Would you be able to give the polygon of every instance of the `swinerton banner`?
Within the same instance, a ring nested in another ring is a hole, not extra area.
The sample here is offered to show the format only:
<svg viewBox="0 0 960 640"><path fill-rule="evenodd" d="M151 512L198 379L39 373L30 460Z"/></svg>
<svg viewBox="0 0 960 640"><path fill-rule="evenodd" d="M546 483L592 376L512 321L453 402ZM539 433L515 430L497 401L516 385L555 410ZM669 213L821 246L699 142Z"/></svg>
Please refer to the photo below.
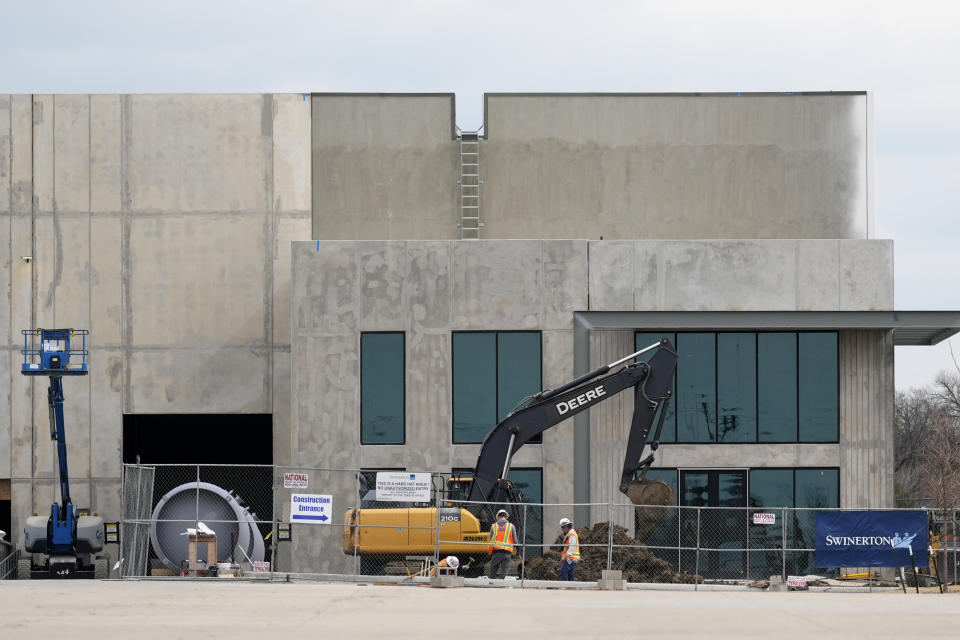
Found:
<svg viewBox="0 0 960 640"><path fill-rule="evenodd" d="M828 511L816 513L816 567L877 567L910 566L909 548L913 548L916 563L925 565L928 543L928 530L927 513L923 511Z"/></svg>

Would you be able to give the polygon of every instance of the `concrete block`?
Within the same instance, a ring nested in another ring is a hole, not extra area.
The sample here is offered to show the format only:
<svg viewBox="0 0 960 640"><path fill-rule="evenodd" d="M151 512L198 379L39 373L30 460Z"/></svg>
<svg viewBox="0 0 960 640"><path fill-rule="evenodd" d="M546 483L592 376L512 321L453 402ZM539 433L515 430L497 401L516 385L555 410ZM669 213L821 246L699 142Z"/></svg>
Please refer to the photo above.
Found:
<svg viewBox="0 0 960 640"><path fill-rule="evenodd" d="M465 583L464 578L459 576L443 576L430 576L430 586L435 588L463 587Z"/></svg>
<svg viewBox="0 0 960 640"><path fill-rule="evenodd" d="M622 572L618 570L602 570L601 577L597 584L599 590L627 590L627 581L622 578Z"/></svg>
<svg viewBox="0 0 960 640"><path fill-rule="evenodd" d="M404 302L405 252L405 243L398 241L392 242L366 242L357 244L354 256L358 264L358 283L360 322L360 331L395 330L405 325L406 308Z"/></svg>

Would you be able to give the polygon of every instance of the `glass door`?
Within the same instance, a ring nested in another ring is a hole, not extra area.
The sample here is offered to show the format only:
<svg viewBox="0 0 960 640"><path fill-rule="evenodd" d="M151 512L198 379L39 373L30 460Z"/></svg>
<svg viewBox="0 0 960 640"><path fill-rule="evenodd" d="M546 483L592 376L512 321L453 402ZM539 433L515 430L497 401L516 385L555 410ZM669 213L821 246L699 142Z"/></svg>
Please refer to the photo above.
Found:
<svg viewBox="0 0 960 640"><path fill-rule="evenodd" d="M745 555L747 527L747 470L680 470L681 545L691 549L681 554L681 570L691 573L697 572L706 579L740 579L746 577L746 560ZM694 507L708 507L700 510ZM699 559L696 550L699 545Z"/></svg>

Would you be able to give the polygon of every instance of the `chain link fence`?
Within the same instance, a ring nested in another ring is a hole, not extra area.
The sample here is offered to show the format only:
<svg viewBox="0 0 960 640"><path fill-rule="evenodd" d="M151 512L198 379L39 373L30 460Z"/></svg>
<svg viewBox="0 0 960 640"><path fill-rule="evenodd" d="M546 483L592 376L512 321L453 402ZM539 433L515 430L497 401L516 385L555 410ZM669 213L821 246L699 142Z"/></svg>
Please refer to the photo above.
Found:
<svg viewBox="0 0 960 640"><path fill-rule="evenodd" d="M451 555L458 557L460 575L468 578L488 575L490 526L498 509L507 509L517 532L516 550L507 572L508 580L559 580L562 537L558 520L575 515L575 508L587 506L593 523L574 523L580 535L581 558L575 579L590 582L599 579L603 569L620 570L628 581L681 583L742 582L794 575L841 576L841 571L817 568L814 536L816 512L826 509L732 507L638 506L630 504L509 504L471 503L461 499L468 491L448 473L410 474L430 481L410 502L377 495L377 471L253 465L127 465L124 472L121 571L123 577L239 575L262 572L275 579L290 575L328 579L407 581L429 576L438 562ZM936 566L943 583L956 583L960 577L957 511L943 516L930 511L931 545L936 560L918 559L918 572L932 576ZM873 575L868 569L844 571Z"/></svg>

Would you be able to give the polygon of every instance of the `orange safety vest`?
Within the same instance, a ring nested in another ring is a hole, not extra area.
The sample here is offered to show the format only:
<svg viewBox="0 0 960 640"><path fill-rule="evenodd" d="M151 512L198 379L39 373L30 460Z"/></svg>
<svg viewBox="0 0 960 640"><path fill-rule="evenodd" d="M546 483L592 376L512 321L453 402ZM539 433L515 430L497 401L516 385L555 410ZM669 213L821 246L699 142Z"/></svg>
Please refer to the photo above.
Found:
<svg viewBox="0 0 960 640"><path fill-rule="evenodd" d="M562 555L563 560L571 559L572 560L577 561L581 560L578 535L575 530L571 528L564 538L564 543L566 547Z"/></svg>
<svg viewBox="0 0 960 640"><path fill-rule="evenodd" d="M514 526L508 521L502 529L498 523L494 523L491 528L491 535L489 543L488 551L492 554L494 550L504 550L513 554L515 551L516 538Z"/></svg>

